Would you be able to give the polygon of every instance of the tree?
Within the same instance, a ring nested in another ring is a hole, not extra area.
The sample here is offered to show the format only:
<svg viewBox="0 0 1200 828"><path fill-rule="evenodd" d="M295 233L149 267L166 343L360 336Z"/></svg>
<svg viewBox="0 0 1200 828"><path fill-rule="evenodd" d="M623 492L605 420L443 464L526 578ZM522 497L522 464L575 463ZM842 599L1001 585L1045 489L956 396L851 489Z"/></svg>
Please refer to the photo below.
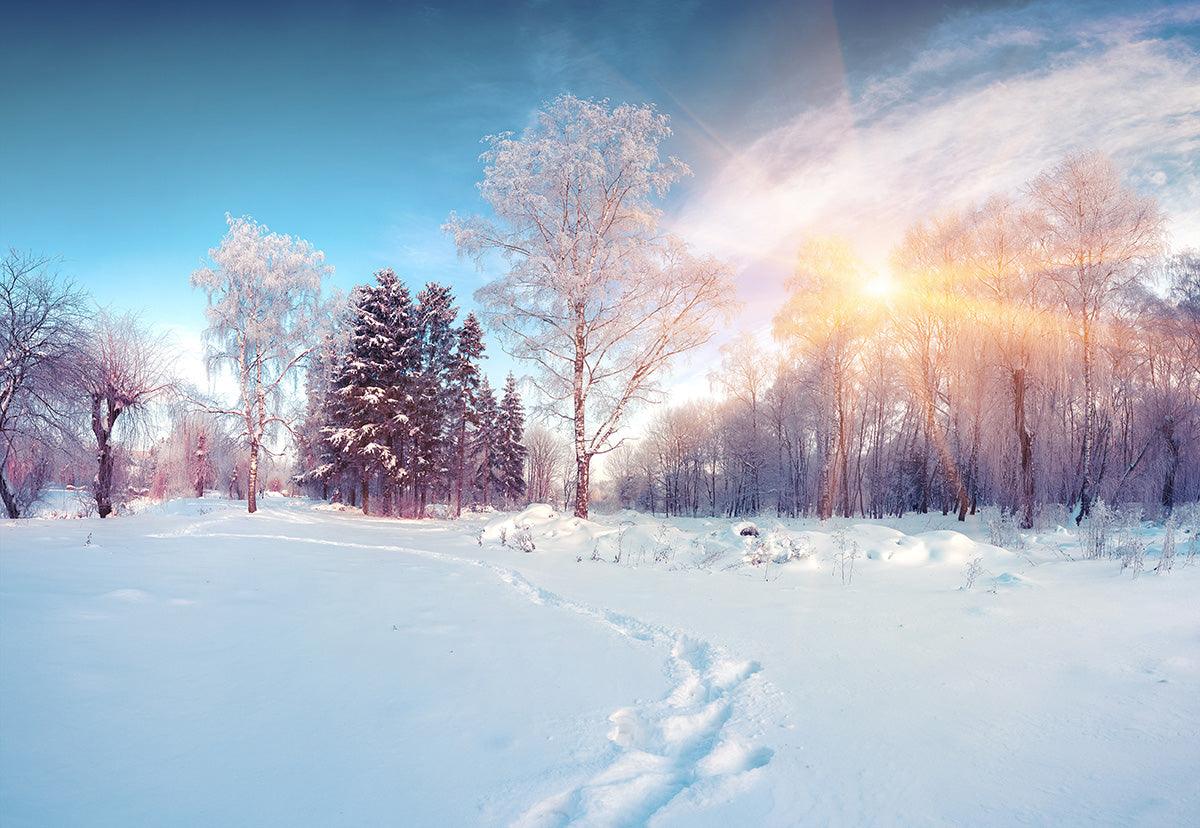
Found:
<svg viewBox="0 0 1200 828"><path fill-rule="evenodd" d="M17 518L37 496L46 475L25 473L35 466L41 468L52 439L69 429L64 391L74 370L75 351L79 347L85 296L69 281L60 281L50 270L50 259L12 250L0 262L0 496L8 518ZM8 477L20 465L22 485L14 488Z"/></svg>
<svg viewBox="0 0 1200 828"><path fill-rule="evenodd" d="M206 489L213 478L213 470L209 459L208 436L203 430L197 434L197 441L193 459L192 474L192 480L196 498L202 498Z"/></svg>
<svg viewBox="0 0 1200 828"><path fill-rule="evenodd" d="M451 415L455 407L451 379L456 360L457 331L454 325L457 313L450 287L430 282L418 293L415 317L419 340L419 370L414 379L409 427L413 442L413 483L417 514L423 516L431 488L444 481L446 473L451 466L449 431Z"/></svg>
<svg viewBox="0 0 1200 828"><path fill-rule="evenodd" d="M198 269L191 276L192 285L205 291L209 300L205 338L208 361L211 368L231 367L239 385L239 398L236 408L207 407L211 413L239 418L241 437L248 454L247 508L251 514L257 510L259 456L280 427L292 431L291 418L283 412L281 404L286 382L294 379L294 371L315 348L311 335L320 310L321 281L332 272L323 253L304 240L272 232L249 217L235 218L227 214L228 231L219 246L208 251L215 266Z"/></svg>
<svg viewBox="0 0 1200 828"><path fill-rule="evenodd" d="M550 503L556 500L556 481L562 476L569 451L569 447L563 439L542 425L535 425L527 428L522 443L527 448L525 477L527 484L526 494L530 502L543 503Z"/></svg>
<svg viewBox="0 0 1200 828"><path fill-rule="evenodd" d="M346 350L333 383L330 421L326 427L330 442L342 455L342 462L357 470L363 513L370 514L370 485L373 474L395 474L399 463L391 447L389 410L391 357L390 320L387 303L386 282L390 271L379 271L376 285L361 285L351 294L350 329Z"/></svg>
<svg viewBox="0 0 1200 828"><path fill-rule="evenodd" d="M451 376L452 390L456 402L454 447L455 465L454 485L455 489L455 516L461 515L462 501L468 445L468 428L479 424L476 407L480 384L480 373L478 364L484 353L483 333L476 315L469 313L458 331Z"/></svg>
<svg viewBox="0 0 1200 828"><path fill-rule="evenodd" d="M336 409L335 385L343 354L339 344L340 338L328 330L322 338L321 344L311 355L307 365L305 388L306 399L305 416L297 430L297 441L299 472L293 479L296 483L319 491L323 499L329 497L329 482L342 466L342 456L332 439L331 428L334 424Z"/></svg>
<svg viewBox="0 0 1200 828"><path fill-rule="evenodd" d="M715 260L694 258L680 241L659 236L656 201L689 169L675 158L660 159L659 146L670 134L668 119L648 106L611 106L567 95L550 102L520 138L507 133L487 137L481 193L499 221L451 216L446 226L461 252L478 258L497 251L509 262L508 272L476 293L488 321L512 353L539 366L539 388L559 414L572 422L576 472L574 513L587 517L591 458L618 445L617 433L629 409L655 392L658 380L672 358L709 340L715 320L731 306L732 294L727 268Z"/></svg>
<svg viewBox="0 0 1200 828"><path fill-rule="evenodd" d="M475 475L476 485L480 491L482 504L486 507L490 505L492 491L503 490L503 470L501 464L505 434L500 407L490 383L485 376L482 380L478 395L478 426L474 439L473 454L475 458Z"/></svg>
<svg viewBox="0 0 1200 828"><path fill-rule="evenodd" d="M154 335L132 315L113 316L102 310L86 332L87 342L82 354L79 375L81 389L89 401L91 430L96 442L97 473L94 482L93 491L99 517L104 518L111 514L114 466L114 430L122 414L127 419L139 417L153 402L174 390L175 385L171 377L166 343L163 337Z"/></svg>
<svg viewBox="0 0 1200 828"><path fill-rule="evenodd" d="M838 239L811 239L800 250L796 272L788 282L789 298L774 320L774 335L791 350L792 359L809 363L818 390L819 422L817 437L820 448L820 478L818 488L817 514L822 520L832 516L837 498L840 513L849 515L851 507L848 466L850 433L853 423L853 373L864 337L870 329L869 310L859 289L865 280L864 267L845 241Z"/></svg>
<svg viewBox="0 0 1200 828"><path fill-rule="evenodd" d="M965 264L981 298L980 307L972 315L987 331L992 343L991 356L1006 376L1013 414L1012 421L1018 461L1018 507L1020 529L1032 529L1034 524L1035 484L1034 435L1031 430L1029 412L1036 340L1046 329L1045 288L1034 260L1030 230L1037 220L1010 199L993 196L967 218Z"/></svg>
<svg viewBox="0 0 1200 828"><path fill-rule="evenodd" d="M744 334L721 348L722 360L719 368L709 378L729 396L741 409L746 421L742 451L738 451L741 473L739 483L739 502L733 512L756 514L762 507L762 495L761 472L765 464L761 431L763 399L769 382L768 375L770 365L762 349L751 335Z"/></svg>
<svg viewBox="0 0 1200 828"><path fill-rule="evenodd" d="M1155 200L1126 188L1112 162L1101 153L1089 152L1070 155L1054 168L1037 177L1029 186L1029 195L1039 214L1038 231L1045 268L1059 287L1065 307L1074 322L1079 342L1083 381L1083 421L1081 430L1078 522L1088 515L1095 493L1096 391L1095 387L1096 335L1104 314L1118 294L1139 283L1143 263L1161 249L1162 217Z"/></svg>
<svg viewBox="0 0 1200 828"><path fill-rule="evenodd" d="M506 378L499 409L499 453L498 464L502 490L505 500L509 503L515 503L525 494L526 484L524 473L525 460L527 452L523 442L525 427L525 413L515 377L510 372Z"/></svg>
<svg viewBox="0 0 1200 828"><path fill-rule="evenodd" d="M899 312L896 316L899 343L920 410L922 444L919 456L918 484L921 512L928 512L935 486L935 469L940 469L941 481L950 492L959 520L964 521L969 506L968 492L962 471L950 448L948 436L951 418L942 403L947 395L949 369L958 348L968 340L960 326L963 321L961 271L967 237L962 216L949 214L916 224L910 229L893 258L905 281Z"/></svg>

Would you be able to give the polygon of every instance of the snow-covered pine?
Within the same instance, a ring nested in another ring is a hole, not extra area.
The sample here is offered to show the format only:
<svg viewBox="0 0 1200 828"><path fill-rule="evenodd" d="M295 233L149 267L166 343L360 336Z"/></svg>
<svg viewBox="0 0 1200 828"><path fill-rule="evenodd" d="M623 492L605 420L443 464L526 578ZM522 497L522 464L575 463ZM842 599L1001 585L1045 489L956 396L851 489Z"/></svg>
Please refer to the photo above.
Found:
<svg viewBox="0 0 1200 828"><path fill-rule="evenodd" d="M450 382L455 362L456 331L454 324L457 312L450 288L430 281L418 294L415 314L420 345L420 371L414 378L414 388L411 394L410 431L412 438L412 491L416 515L423 515L431 496L446 487L446 475L452 463L449 434L454 401Z"/></svg>
<svg viewBox="0 0 1200 828"><path fill-rule="evenodd" d="M477 318L473 313L469 313L458 331L451 378L455 406L452 415L452 437L454 504L456 516L461 514L469 438L473 436L469 431L478 427L477 400L481 377L478 364L484 353L483 333Z"/></svg>
<svg viewBox="0 0 1200 828"><path fill-rule="evenodd" d="M500 405L486 375L482 380L478 395L477 411L478 425L472 444L475 484L479 492L481 503L485 506L492 505L493 495L502 495L504 491L504 480L502 464L505 436Z"/></svg>
<svg viewBox="0 0 1200 828"><path fill-rule="evenodd" d="M320 345L311 355L306 372L306 414L296 431L297 435L298 464L301 470L294 478L294 482L307 488L311 494L327 499L330 495L330 483L342 467L342 453L331 439L331 431L335 424L336 407L335 384L342 359L342 351L339 344L344 337L336 334L332 330L326 332Z"/></svg>
<svg viewBox="0 0 1200 828"><path fill-rule="evenodd" d="M351 299L351 325L346 352L334 384L334 400L331 423L327 426L330 442L344 453L346 460L357 472L361 506L365 514L370 511L370 493L375 479L395 481L403 477L403 469L395 449L395 440L398 366L395 360L395 316L392 305L395 277L390 269L376 273L376 284L356 287Z"/></svg>
<svg viewBox="0 0 1200 828"><path fill-rule="evenodd" d="M526 492L525 469L526 449L524 445L525 414L516 379L511 372L507 376L499 407L499 426L498 465L501 482L501 491L506 502L510 506L519 502Z"/></svg>

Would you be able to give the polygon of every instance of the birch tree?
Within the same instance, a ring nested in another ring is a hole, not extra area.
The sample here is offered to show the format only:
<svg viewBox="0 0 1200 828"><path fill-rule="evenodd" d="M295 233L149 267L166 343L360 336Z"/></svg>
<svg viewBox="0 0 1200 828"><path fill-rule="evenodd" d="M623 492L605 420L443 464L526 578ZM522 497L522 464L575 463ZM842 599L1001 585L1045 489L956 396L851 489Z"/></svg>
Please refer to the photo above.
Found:
<svg viewBox="0 0 1200 828"><path fill-rule="evenodd" d="M532 361L540 369L537 386L555 412L571 422L575 464L574 514L587 517L591 460L620 444L619 430L630 408L654 395L663 373L674 357L709 340L716 319L730 307L732 292L727 268L716 260L692 256L680 240L660 236L658 200L689 170L679 159L660 157L660 146L670 135L669 120L651 107L588 101L567 95L548 104L520 137L507 133L485 137L483 195L496 220L451 216L445 227L461 251L481 262L484 254L499 253L508 271L484 286L476 295L488 321L512 355Z"/></svg>
<svg viewBox="0 0 1200 828"><path fill-rule="evenodd" d="M209 407L210 412L237 418L241 426L240 436L248 453L247 505L250 513L257 511L259 456L279 428L291 431L291 418L282 410L283 393L296 370L316 345L312 331L317 318L322 280L333 272L322 253L305 240L272 232L249 217L227 217L228 232L219 246L208 251L214 266L197 269L191 276L192 285L203 290L209 299L205 337L209 369L231 368L238 385L238 403L232 408Z"/></svg>
<svg viewBox="0 0 1200 828"><path fill-rule="evenodd" d="M1112 162L1103 154L1091 152L1071 155L1029 184L1029 195L1040 217L1038 227L1046 271L1056 281L1079 340L1083 384L1082 419L1077 523L1087 516L1095 495L1094 449L1096 436L1096 336L1104 314L1118 295L1139 282L1143 263L1161 249L1162 217L1155 199L1138 194L1125 186Z"/></svg>

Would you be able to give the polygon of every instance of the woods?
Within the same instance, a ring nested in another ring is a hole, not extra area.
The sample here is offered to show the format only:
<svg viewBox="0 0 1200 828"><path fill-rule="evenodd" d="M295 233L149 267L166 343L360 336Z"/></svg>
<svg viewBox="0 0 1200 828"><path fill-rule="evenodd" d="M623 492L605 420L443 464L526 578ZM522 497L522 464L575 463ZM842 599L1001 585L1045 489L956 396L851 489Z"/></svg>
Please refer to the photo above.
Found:
<svg viewBox="0 0 1200 828"><path fill-rule="evenodd" d="M1076 523L1085 520L1095 499L1140 504L1154 517L1199 496L1200 386L1196 254L1167 251L1158 205L1128 188L1108 159L1092 152L1068 157L1017 193L998 194L978 206L935 216L912 227L892 254L890 279L880 286L844 239L811 239L800 251L786 300L775 316L772 343L744 340L728 348L713 379L723 398L661 413L637 453L615 471L620 502L677 514L751 514L765 506L780 515L880 517L935 510L964 517L984 506L999 507L1028 529L1050 507L1071 509ZM1181 462L1183 444L1191 445L1189 462Z"/></svg>
<svg viewBox="0 0 1200 828"><path fill-rule="evenodd" d="M227 232L190 281L208 300L204 346L211 376L232 379L230 398L201 393L175 376L169 341L133 317L95 308L43 258L12 251L3 261L4 373L0 399L0 494L8 517L24 515L46 485L86 481L101 518L123 499L218 490L255 508L262 491L294 488L376 514L418 517L548 500L586 518L593 503L675 514L881 517L937 511L963 519L987 506L1026 530L1050 518L1085 522L1094 503L1139 504L1154 518L1200 495L1200 255L1171 249L1157 201L1131 187L1108 158L1097 152L1072 153L1019 188L930 215L910 226L883 264L864 261L852 239L808 234L799 243L767 337L748 330L725 336L709 371L709 397L658 409L648 426L632 427L630 414L664 402L673 364L708 344L737 309L731 264L697 253L662 227L664 197L690 169L661 150L671 133L668 119L648 106L612 105L567 95L550 102L523 133L488 136L480 192L491 216L451 217L442 229L483 274L473 310L463 313L450 285L431 280L418 288L387 267L344 297L327 289L334 271L316 246L243 217L226 216ZM531 375L488 377L489 337Z"/></svg>

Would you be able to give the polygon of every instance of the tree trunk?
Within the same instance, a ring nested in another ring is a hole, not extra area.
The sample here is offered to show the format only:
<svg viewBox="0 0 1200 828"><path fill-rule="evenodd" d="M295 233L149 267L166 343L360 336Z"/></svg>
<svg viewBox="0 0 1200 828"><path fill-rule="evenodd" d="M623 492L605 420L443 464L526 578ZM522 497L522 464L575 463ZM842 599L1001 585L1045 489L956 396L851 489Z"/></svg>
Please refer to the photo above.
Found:
<svg viewBox="0 0 1200 828"><path fill-rule="evenodd" d="M1034 509L1033 440L1027 426L1026 409L1027 376L1024 368L1018 368L1012 372L1012 379L1014 414L1014 429L1018 440L1019 458L1019 487L1020 529L1033 529Z"/></svg>
<svg viewBox="0 0 1200 828"><path fill-rule="evenodd" d="M577 458L575 512L576 517L587 518L589 506L588 500L590 469L590 456L585 454Z"/></svg>
<svg viewBox="0 0 1200 828"><path fill-rule="evenodd" d="M360 484L362 511L364 515L369 514L370 486L369 474L363 473L360 479Z"/></svg>
<svg viewBox="0 0 1200 828"><path fill-rule="evenodd" d="M1084 420L1082 438L1081 457L1080 509L1076 519L1077 526L1089 514L1093 497L1093 432L1095 425L1095 409L1093 397L1092 379L1091 327L1085 308L1082 335L1084 391Z"/></svg>
<svg viewBox="0 0 1200 828"><path fill-rule="evenodd" d="M585 441L585 414L586 402L583 389L586 347L582 304L575 307L576 322L573 370L574 438L577 468L574 512L575 516L586 519L589 511L589 477L591 456L587 451Z"/></svg>
<svg viewBox="0 0 1200 828"><path fill-rule="evenodd" d="M1175 436L1175 427L1174 418L1169 415L1163 420L1162 433L1167 445L1168 455L1161 498L1164 516L1169 516L1173 509L1175 497L1175 483L1177 471L1180 461L1180 442Z"/></svg>
<svg viewBox="0 0 1200 828"><path fill-rule="evenodd" d="M253 441L250 445L249 461L248 466L248 482L247 495L248 513L254 514L257 510L257 488L259 453L259 445L257 441Z"/></svg>
<svg viewBox="0 0 1200 828"><path fill-rule="evenodd" d="M455 517L461 516L463 487L464 483L466 443L466 418L467 412L466 397L464 393L460 407L460 417L458 443L455 501Z"/></svg>
<svg viewBox="0 0 1200 828"><path fill-rule="evenodd" d="M93 432L97 440L98 450L97 454L98 468L94 492L99 518L106 518L112 511L112 498L111 494L114 464L111 443L111 433L121 409L108 400L106 410L102 412L102 403L107 401L101 394L93 394L91 419Z"/></svg>
<svg viewBox="0 0 1200 828"><path fill-rule="evenodd" d="M482 503L485 508L490 505L490 475L491 467L490 448L486 445L484 445L482 466L483 470L482 487Z"/></svg>
<svg viewBox="0 0 1200 828"><path fill-rule="evenodd" d="M14 493L9 489L7 481L3 473L3 469L0 467L0 498L3 502L7 515L9 519L16 519L20 517L19 510Z"/></svg>

